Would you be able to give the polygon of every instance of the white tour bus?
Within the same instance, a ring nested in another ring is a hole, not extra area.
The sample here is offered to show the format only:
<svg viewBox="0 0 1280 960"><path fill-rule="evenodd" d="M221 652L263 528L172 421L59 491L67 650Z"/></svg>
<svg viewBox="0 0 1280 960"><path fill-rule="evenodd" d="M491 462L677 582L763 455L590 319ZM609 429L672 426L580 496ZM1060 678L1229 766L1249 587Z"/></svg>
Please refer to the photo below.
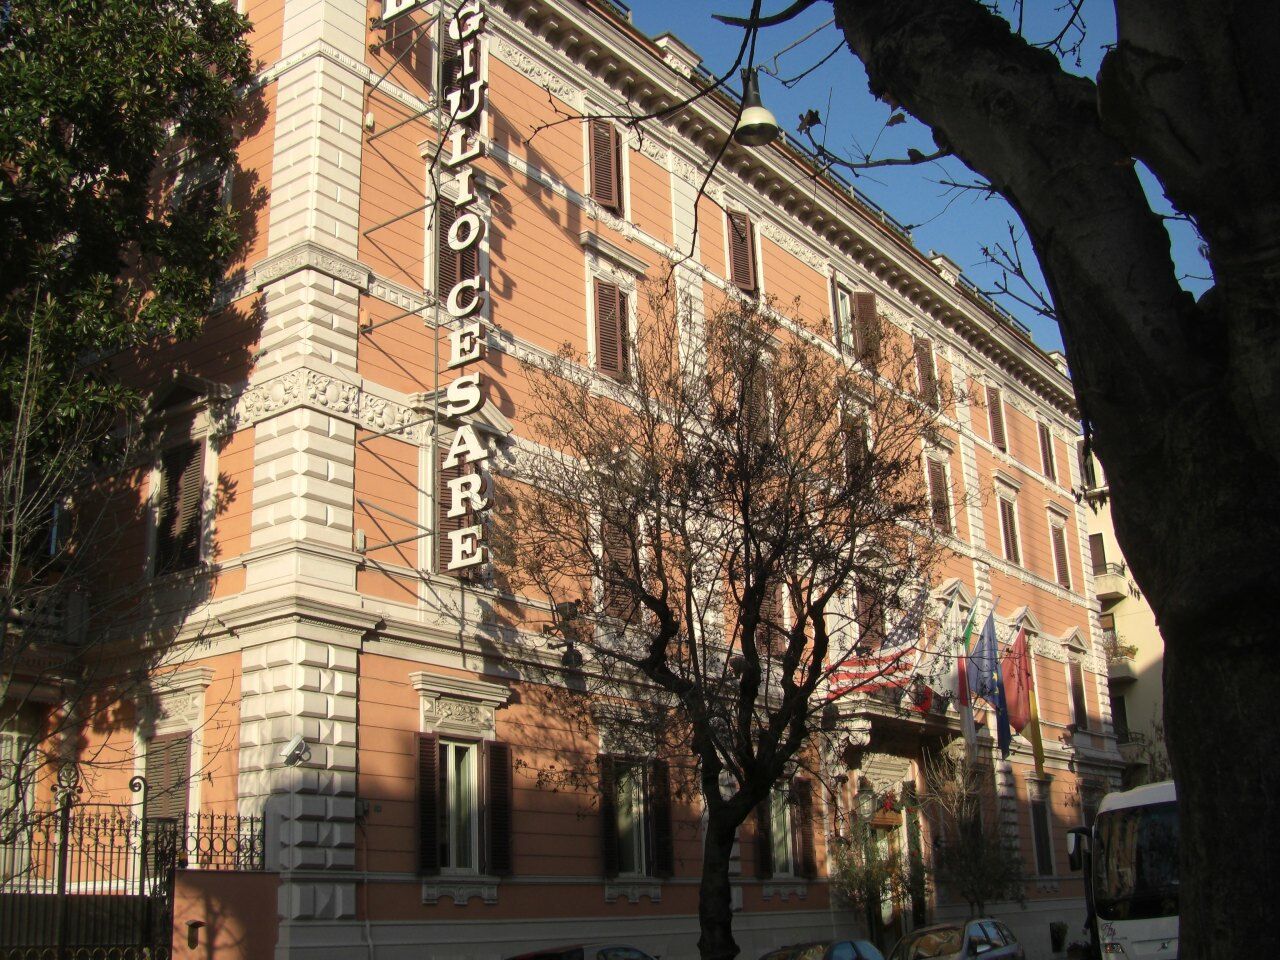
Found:
<svg viewBox="0 0 1280 960"><path fill-rule="evenodd" d="M1084 869L1091 930L1102 957L1135 960L1174 960L1178 956L1179 912L1178 823L1174 783L1167 781L1109 794L1102 800L1092 828L1074 828L1068 839L1072 869Z"/></svg>

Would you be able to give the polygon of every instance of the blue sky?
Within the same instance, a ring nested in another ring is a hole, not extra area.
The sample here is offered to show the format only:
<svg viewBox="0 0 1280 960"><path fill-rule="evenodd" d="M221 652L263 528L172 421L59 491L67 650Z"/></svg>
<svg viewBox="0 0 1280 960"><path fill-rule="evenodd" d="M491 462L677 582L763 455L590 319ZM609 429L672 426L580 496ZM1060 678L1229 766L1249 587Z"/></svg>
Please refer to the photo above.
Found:
<svg viewBox="0 0 1280 960"><path fill-rule="evenodd" d="M792 22L763 31L757 43L756 61L765 71L761 81L763 99L785 129L794 134L800 113L817 109L824 123L814 134L832 151L851 158L870 152L875 157L904 156L909 146L930 154L935 148L928 130L913 120L886 127L891 110L870 96L861 63L843 47L831 19L831 5L819 2ZM935 250L952 258L981 289L992 290L1000 274L983 263L982 247L1009 242L1009 223L1019 237L1023 233L1014 211L1002 200L947 188L941 181L971 181L975 177L958 161L948 160L919 166L882 168L861 172L852 182L900 222L910 226L915 245L924 251ZM631 0L633 23L650 36L671 32L700 54L707 69L723 73L735 60L743 34L711 19L714 13L745 15L750 6L743 0ZM1087 31L1080 48L1078 66L1074 58L1068 65L1072 71L1093 77L1115 29L1113 6L1104 0L1088 0L1083 11ZM1187 288L1198 294L1208 283L1194 277L1209 272L1189 226L1172 223L1174 254ZM1061 0L1027 0L1026 34L1036 40L1055 34L1063 18L1058 11ZM1062 346L1056 323L1004 298L1001 303L1031 328L1037 343L1051 351ZM1152 177L1144 180L1158 210L1169 209ZM834 50L832 58L789 88L781 82L805 72ZM783 9L790 0L765 0L764 12ZM1029 245L1023 243L1024 258L1035 266Z"/></svg>

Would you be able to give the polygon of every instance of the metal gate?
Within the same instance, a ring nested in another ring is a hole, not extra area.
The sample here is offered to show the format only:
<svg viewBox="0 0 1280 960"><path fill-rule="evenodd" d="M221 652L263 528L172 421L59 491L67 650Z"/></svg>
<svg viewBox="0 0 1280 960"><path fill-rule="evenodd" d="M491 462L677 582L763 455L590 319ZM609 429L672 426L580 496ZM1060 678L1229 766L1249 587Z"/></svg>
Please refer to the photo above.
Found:
<svg viewBox="0 0 1280 960"><path fill-rule="evenodd" d="M177 821L146 817L146 780L137 776L129 783L132 791L141 795L140 805L76 804L78 775L73 765L60 769L57 807L0 824L0 960L168 960L171 952L174 881L180 833Z"/></svg>

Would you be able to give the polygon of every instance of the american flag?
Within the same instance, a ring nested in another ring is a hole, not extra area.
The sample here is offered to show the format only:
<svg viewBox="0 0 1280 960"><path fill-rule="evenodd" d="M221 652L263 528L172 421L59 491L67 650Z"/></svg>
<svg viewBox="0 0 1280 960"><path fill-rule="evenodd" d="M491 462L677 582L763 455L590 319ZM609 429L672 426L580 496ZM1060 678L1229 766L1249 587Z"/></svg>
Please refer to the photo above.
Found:
<svg viewBox="0 0 1280 960"><path fill-rule="evenodd" d="M923 585L917 598L874 653L854 657L845 661L830 673L829 699L833 699L855 690L869 692L892 688L905 688L911 683L919 655L916 645L918 641L928 597L928 587Z"/></svg>

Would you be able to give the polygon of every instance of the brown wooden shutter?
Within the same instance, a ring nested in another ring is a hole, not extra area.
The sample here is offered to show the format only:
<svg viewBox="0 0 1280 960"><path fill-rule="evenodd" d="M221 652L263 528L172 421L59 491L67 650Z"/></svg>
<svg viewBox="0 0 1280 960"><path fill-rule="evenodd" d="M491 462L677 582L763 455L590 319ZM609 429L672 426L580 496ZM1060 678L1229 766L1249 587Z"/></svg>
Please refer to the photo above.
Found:
<svg viewBox="0 0 1280 960"><path fill-rule="evenodd" d="M933 524L943 531L950 532L952 528L945 467L942 462L929 458L927 462L928 466L928 480Z"/></svg>
<svg viewBox="0 0 1280 960"><path fill-rule="evenodd" d="M754 293L757 289L757 283L752 236L751 220L747 214L740 212L730 212L728 216L729 228L730 266L731 281L741 290L748 293Z"/></svg>
<svg viewBox="0 0 1280 960"><path fill-rule="evenodd" d="M829 286L829 290L832 315L832 322L833 342L838 350L845 351L847 344L846 339L851 331L845 329L846 318L842 316L840 305L840 295L841 285L833 278Z"/></svg>
<svg viewBox="0 0 1280 960"><path fill-rule="evenodd" d="M1013 502L1000 498L999 504L1001 524L1005 555L1006 559L1014 563L1020 563L1020 555L1017 541L1015 507Z"/></svg>
<svg viewBox="0 0 1280 960"><path fill-rule="evenodd" d="M814 821L814 807L813 782L806 778L797 778L792 785L792 796L798 819L798 854L799 876L805 879L814 879L817 875L815 840L813 825Z"/></svg>
<svg viewBox="0 0 1280 960"><path fill-rule="evenodd" d="M987 386L986 393L992 444L1000 449L1007 452L1007 444L1001 397L1001 392L998 388Z"/></svg>
<svg viewBox="0 0 1280 960"><path fill-rule="evenodd" d="M611 520L601 524L602 564L603 581L602 586L603 611L607 616L629 622L634 619L636 604L633 592L623 583L633 577L634 554L631 530Z"/></svg>
<svg viewBox="0 0 1280 960"><path fill-rule="evenodd" d="M439 799L439 741L435 733L420 733L418 739L418 873L424 875L434 875L440 872Z"/></svg>
<svg viewBox="0 0 1280 960"><path fill-rule="evenodd" d="M602 754L598 758L600 777L600 806L603 874L607 878L614 878L619 874L620 864L617 797L616 761L614 757Z"/></svg>
<svg viewBox="0 0 1280 960"><path fill-rule="evenodd" d="M647 806L648 818L648 835L650 846L649 875L659 878L670 878L674 872L674 858L671 801L670 771L666 760L657 759L650 762L649 769Z"/></svg>
<svg viewBox="0 0 1280 960"><path fill-rule="evenodd" d="M844 457L847 480L851 481L863 471L869 456L868 431L865 418L857 414L843 413L841 415L843 433Z"/></svg>
<svg viewBox="0 0 1280 960"><path fill-rule="evenodd" d="M596 365L599 372L617 380L625 379L627 365L626 296L617 285L597 278L594 282L595 303Z"/></svg>
<svg viewBox="0 0 1280 960"><path fill-rule="evenodd" d="M437 567L437 573L445 576L460 577L460 571L450 571L448 567L453 557L452 545L449 536L449 532L461 529L470 523L470 510L461 517L449 518L447 515L451 500L448 482L463 475L465 466L460 462L451 467L446 467L444 463L450 444L450 437L442 437L437 443L436 464L437 468L435 524Z"/></svg>
<svg viewBox="0 0 1280 960"><path fill-rule="evenodd" d="M1079 731L1088 731L1089 725L1085 689L1082 666L1079 661L1071 661L1069 667L1071 684L1073 719Z"/></svg>
<svg viewBox="0 0 1280 960"><path fill-rule="evenodd" d="M853 300L854 314L855 348L858 358L867 363L877 363L880 359L880 334L877 297L874 293L864 291L854 292Z"/></svg>
<svg viewBox="0 0 1280 960"><path fill-rule="evenodd" d="M436 285L437 296L445 297L464 275L459 255L448 246L448 232L457 218L457 210L453 202L440 195L437 200L437 227L435 241L437 270Z"/></svg>
<svg viewBox="0 0 1280 960"><path fill-rule="evenodd" d="M450 37L447 28L442 28L440 46L440 88L438 92L439 101L444 108L448 109L447 92L458 85L462 67L461 43ZM456 121L462 128L475 132L479 130L482 110L478 110L465 119ZM464 96L461 102L465 105L469 105L468 97Z"/></svg>
<svg viewBox="0 0 1280 960"><path fill-rule="evenodd" d="M593 119L589 121L591 197L603 206L615 212L621 212L621 185L620 140L616 128L607 120Z"/></svg>
<svg viewBox="0 0 1280 960"><path fill-rule="evenodd" d="M147 816L178 820L185 830L185 820L188 810L188 795L190 780L190 762L191 734L184 732L153 737L148 743L144 764L144 773L147 783Z"/></svg>
<svg viewBox="0 0 1280 960"><path fill-rule="evenodd" d="M1051 525L1051 533L1057 582L1066 589L1071 589L1071 581L1064 527Z"/></svg>
<svg viewBox="0 0 1280 960"><path fill-rule="evenodd" d="M202 527L201 507L204 485L204 441L195 441L178 445L165 451L161 458L161 479L162 487L157 518L156 555L155 569L158 574L187 569L199 563Z"/></svg>
<svg viewBox="0 0 1280 960"><path fill-rule="evenodd" d="M857 590L857 606L856 619L859 629L859 645L868 651L884 639L884 616L882 602L874 589L869 586L859 586Z"/></svg>
<svg viewBox="0 0 1280 960"><path fill-rule="evenodd" d="M772 842L771 805L767 795L766 799L757 805L755 813L756 823L756 850L757 872L758 878L767 879L773 877L774 869Z"/></svg>
<svg viewBox="0 0 1280 960"><path fill-rule="evenodd" d="M932 344L928 338L916 338L914 342L914 350L919 386L919 396L921 401L931 406L936 405L938 400L937 379Z"/></svg>
<svg viewBox="0 0 1280 960"><path fill-rule="evenodd" d="M485 744L486 756L486 782L487 792L486 821L487 857L486 871L491 875L508 876L513 873L513 787L512 754L510 746L500 742L489 742Z"/></svg>
<svg viewBox="0 0 1280 960"><path fill-rule="evenodd" d="M1056 482L1056 467L1053 449L1052 435L1047 424L1041 423L1039 427L1039 434L1043 473L1050 480Z"/></svg>

